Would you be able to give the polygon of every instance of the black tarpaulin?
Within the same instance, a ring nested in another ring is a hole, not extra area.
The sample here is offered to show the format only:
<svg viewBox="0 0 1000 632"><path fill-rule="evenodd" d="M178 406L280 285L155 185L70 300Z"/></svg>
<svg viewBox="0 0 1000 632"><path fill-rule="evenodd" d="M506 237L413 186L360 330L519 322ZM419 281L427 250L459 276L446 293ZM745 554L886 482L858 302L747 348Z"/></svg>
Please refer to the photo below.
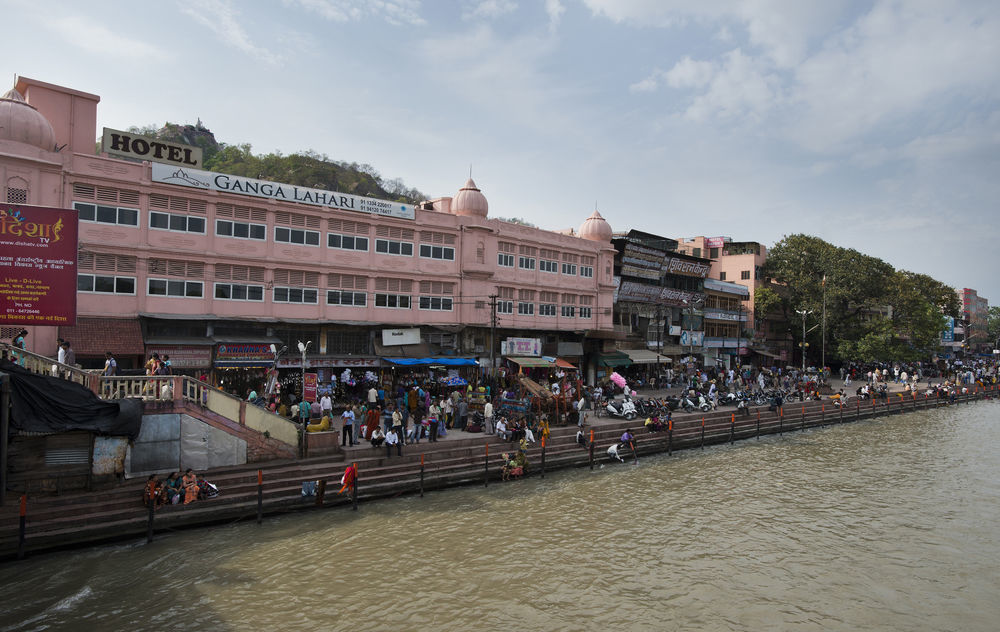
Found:
<svg viewBox="0 0 1000 632"><path fill-rule="evenodd" d="M109 402L100 399L92 391L78 384L59 378L32 373L6 360L0 360L0 371L10 375L12 409L11 428L29 432L50 433L83 430L105 435L124 436L134 439L139 435L142 418L142 400L128 399Z"/></svg>

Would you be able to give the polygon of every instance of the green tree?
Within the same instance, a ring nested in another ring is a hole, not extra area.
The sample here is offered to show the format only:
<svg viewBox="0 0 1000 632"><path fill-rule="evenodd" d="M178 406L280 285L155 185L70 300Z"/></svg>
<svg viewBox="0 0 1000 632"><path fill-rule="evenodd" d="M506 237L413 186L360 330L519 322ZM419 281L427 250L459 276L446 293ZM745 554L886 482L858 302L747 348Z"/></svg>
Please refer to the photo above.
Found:
<svg viewBox="0 0 1000 632"><path fill-rule="evenodd" d="M993 348L1000 348L1000 320L1000 307L997 306L989 307L987 319L987 333L988 341L995 346Z"/></svg>

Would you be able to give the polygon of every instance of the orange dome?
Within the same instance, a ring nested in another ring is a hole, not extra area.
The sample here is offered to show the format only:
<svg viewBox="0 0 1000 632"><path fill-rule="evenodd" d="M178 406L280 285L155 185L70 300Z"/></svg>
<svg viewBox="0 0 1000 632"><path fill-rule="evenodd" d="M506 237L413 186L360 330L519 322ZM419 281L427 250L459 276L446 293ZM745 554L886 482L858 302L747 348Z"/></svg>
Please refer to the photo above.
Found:
<svg viewBox="0 0 1000 632"><path fill-rule="evenodd" d="M595 210L592 215L588 217L580 227L577 235L581 238L601 242L611 242L613 232L609 223Z"/></svg>
<svg viewBox="0 0 1000 632"><path fill-rule="evenodd" d="M11 89L0 98L0 140L11 140L31 145L50 152L55 150L55 133L49 121L32 106L28 104L16 89Z"/></svg>
<svg viewBox="0 0 1000 632"><path fill-rule="evenodd" d="M453 199L451 205L451 212L457 215L466 216L470 216L487 217L488 211L488 203L485 197L477 187L472 178L469 178Z"/></svg>

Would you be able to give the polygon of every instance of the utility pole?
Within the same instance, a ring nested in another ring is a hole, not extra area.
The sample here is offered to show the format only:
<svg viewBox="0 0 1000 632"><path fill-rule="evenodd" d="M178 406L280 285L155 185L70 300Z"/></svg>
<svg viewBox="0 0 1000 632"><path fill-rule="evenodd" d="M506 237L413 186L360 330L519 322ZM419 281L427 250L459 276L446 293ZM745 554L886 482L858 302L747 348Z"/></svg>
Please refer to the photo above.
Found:
<svg viewBox="0 0 1000 632"><path fill-rule="evenodd" d="M805 339L806 335L806 315L813 313L812 310L795 310L797 314L802 315L802 340L800 344L802 352L802 374L805 374L806 360L806 352L807 344Z"/></svg>
<svg viewBox="0 0 1000 632"><path fill-rule="evenodd" d="M659 380L660 372L660 356L662 353L662 305L658 304L656 310L656 323L657 345L656 374L657 381Z"/></svg>
<svg viewBox="0 0 1000 632"><path fill-rule="evenodd" d="M826 274L823 274L822 287L823 292L822 296L823 300L822 309L822 335L821 358L821 371L825 382L825 339L826 317Z"/></svg>
<svg viewBox="0 0 1000 632"><path fill-rule="evenodd" d="M493 374L495 367L495 336L498 316L497 315L497 303L498 295L494 294L489 296L491 308L491 324L490 347L490 374Z"/></svg>

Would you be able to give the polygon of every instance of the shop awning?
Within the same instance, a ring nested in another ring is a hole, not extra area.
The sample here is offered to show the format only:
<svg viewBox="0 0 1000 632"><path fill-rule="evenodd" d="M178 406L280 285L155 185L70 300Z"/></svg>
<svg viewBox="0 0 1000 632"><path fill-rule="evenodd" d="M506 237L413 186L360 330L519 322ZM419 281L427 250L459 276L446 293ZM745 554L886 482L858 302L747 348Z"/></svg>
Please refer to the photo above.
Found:
<svg viewBox="0 0 1000 632"><path fill-rule="evenodd" d="M59 327L58 336L69 342L77 358L86 357L103 357L107 351L117 356L143 356L145 352L144 344L139 320L135 318L86 318L80 317L74 327ZM55 356L54 350L50 355Z"/></svg>
<svg viewBox="0 0 1000 632"><path fill-rule="evenodd" d="M779 359L781 355L760 349L753 349L752 351L758 354L775 359Z"/></svg>
<svg viewBox="0 0 1000 632"><path fill-rule="evenodd" d="M531 357L507 356L506 359L517 364L523 368L538 368L536 367L551 368L556 366L553 358L552 360L542 357Z"/></svg>
<svg viewBox="0 0 1000 632"><path fill-rule="evenodd" d="M634 364L639 364L671 363L672 359L649 350L641 349L633 349L631 350L622 350Z"/></svg>
<svg viewBox="0 0 1000 632"><path fill-rule="evenodd" d="M614 352L616 353L602 354L599 359L599 365L607 367L625 367L629 366L633 363L627 354L620 352Z"/></svg>
<svg viewBox="0 0 1000 632"><path fill-rule="evenodd" d="M433 358L383 358L384 361L390 364L400 366L427 366L432 365L453 366L478 366L478 361L473 358L435 357Z"/></svg>
<svg viewBox="0 0 1000 632"><path fill-rule="evenodd" d="M572 370L577 370L577 367L568 361L561 358L555 358L555 364L557 367Z"/></svg>

